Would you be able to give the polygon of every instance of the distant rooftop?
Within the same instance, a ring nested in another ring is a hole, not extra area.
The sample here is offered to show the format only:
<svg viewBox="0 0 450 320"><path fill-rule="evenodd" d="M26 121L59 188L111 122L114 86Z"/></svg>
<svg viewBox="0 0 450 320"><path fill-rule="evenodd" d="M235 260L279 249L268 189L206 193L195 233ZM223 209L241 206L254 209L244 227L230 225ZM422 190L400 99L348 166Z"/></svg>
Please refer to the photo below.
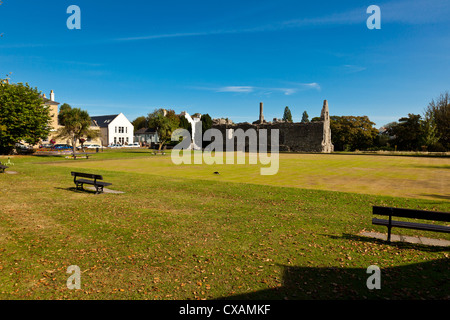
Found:
<svg viewBox="0 0 450 320"><path fill-rule="evenodd" d="M108 127L108 125L119 115L117 114L115 115L96 116L91 116L91 120L94 126L104 127Z"/></svg>

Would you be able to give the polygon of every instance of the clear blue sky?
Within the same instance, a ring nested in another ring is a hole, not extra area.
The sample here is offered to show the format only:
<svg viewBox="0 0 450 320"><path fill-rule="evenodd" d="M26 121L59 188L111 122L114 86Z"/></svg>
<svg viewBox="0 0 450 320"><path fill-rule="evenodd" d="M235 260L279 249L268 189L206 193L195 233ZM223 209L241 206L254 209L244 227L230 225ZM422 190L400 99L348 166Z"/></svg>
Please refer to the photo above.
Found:
<svg viewBox="0 0 450 320"><path fill-rule="evenodd" d="M328 99L331 115L366 115L379 126L411 113L421 114L431 99L450 89L450 0L310 1L288 0L167 1L43 0L3 0L0 11L0 78L12 71L12 82L27 82L49 96L50 89L55 91L57 101L87 110L93 116L123 112L130 120L161 107L192 113L208 113L213 117L227 117L237 122L258 120L259 102L264 102L266 119L281 118L285 106L289 106L295 121L299 121L304 110L312 117L319 116L323 100ZM73 3L81 8L81 30L70 30L66 27L67 7ZM381 30L369 30L366 25L368 6L373 4L381 7Z"/></svg>

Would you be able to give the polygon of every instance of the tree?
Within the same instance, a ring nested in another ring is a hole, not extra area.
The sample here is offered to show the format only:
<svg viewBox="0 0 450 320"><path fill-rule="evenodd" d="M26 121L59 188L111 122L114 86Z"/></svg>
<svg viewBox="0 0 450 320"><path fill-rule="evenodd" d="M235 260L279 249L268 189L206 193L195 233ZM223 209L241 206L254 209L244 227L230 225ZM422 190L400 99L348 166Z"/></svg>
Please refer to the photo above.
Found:
<svg viewBox="0 0 450 320"><path fill-rule="evenodd" d="M148 121L146 117L145 116L141 116L132 121L132 123L134 127L134 131L136 131L143 128L148 128Z"/></svg>
<svg viewBox="0 0 450 320"><path fill-rule="evenodd" d="M178 116L176 115L174 110L169 110L167 111L163 109L158 109L148 115L148 119L149 127L156 129L160 140L159 147L160 152L164 144L171 140L172 132L179 128L180 120Z"/></svg>
<svg viewBox="0 0 450 320"><path fill-rule="evenodd" d="M440 144L444 150L450 150L450 96L448 91L438 97L436 101L432 100L427 107L425 111L425 121L430 121L430 126L434 126L435 132L435 137L439 140L434 144L436 145Z"/></svg>
<svg viewBox="0 0 450 320"><path fill-rule="evenodd" d="M212 128L212 119L209 114L205 114L201 116L202 126L202 131L203 133Z"/></svg>
<svg viewBox="0 0 450 320"><path fill-rule="evenodd" d="M336 150L344 151L363 150L372 147L379 131L374 127L375 123L371 122L367 116L330 116L330 124L332 141Z"/></svg>
<svg viewBox="0 0 450 320"><path fill-rule="evenodd" d="M67 139L71 142L74 158L75 156L75 151L77 142L84 137L92 139L99 136L99 131L91 129L91 119L87 111L82 110L79 108L73 108L67 104L63 104L60 109L58 117L58 122L62 127L58 130L57 134L57 138Z"/></svg>
<svg viewBox="0 0 450 320"><path fill-rule="evenodd" d="M189 122L186 118L185 116L180 116L179 119L180 119L179 128L180 128L184 129L189 130L190 134L192 131L191 126Z"/></svg>
<svg viewBox="0 0 450 320"><path fill-rule="evenodd" d="M292 115L290 110L288 106L286 106L284 110L284 112L282 120L286 122L292 122Z"/></svg>
<svg viewBox="0 0 450 320"><path fill-rule="evenodd" d="M4 80L0 79L0 153L10 154L14 148L16 143L23 141L32 145L36 144L42 139L46 139L50 131L49 121L51 119L48 105L46 107L40 93L36 88L32 88L27 84L18 83L16 84L10 84L8 80Z"/></svg>
<svg viewBox="0 0 450 320"><path fill-rule="evenodd" d="M304 123L309 123L309 117L307 111L304 111L302 115L302 117L301 122Z"/></svg>
<svg viewBox="0 0 450 320"><path fill-rule="evenodd" d="M408 117L403 117L398 120L398 123L390 127L388 130L389 135L394 136L393 144L396 145L398 150L404 150L408 151L415 150L420 150L424 132L421 117L419 114L408 114Z"/></svg>

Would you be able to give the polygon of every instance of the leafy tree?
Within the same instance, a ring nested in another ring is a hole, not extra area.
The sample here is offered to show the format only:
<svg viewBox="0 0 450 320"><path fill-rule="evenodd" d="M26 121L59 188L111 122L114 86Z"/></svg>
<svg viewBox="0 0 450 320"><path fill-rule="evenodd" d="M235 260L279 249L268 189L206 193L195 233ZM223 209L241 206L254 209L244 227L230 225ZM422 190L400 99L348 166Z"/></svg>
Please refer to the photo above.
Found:
<svg viewBox="0 0 450 320"><path fill-rule="evenodd" d="M79 108L73 108L67 104L63 104L60 109L58 117L58 122L62 127L58 130L57 134L57 138L68 139L71 143L74 156L75 156L75 150L77 142L84 137L92 139L99 136L99 131L91 129L91 119L87 111L82 110Z"/></svg>
<svg viewBox="0 0 450 320"><path fill-rule="evenodd" d="M302 115L302 117L301 122L304 123L309 123L309 117L307 111L304 111Z"/></svg>
<svg viewBox="0 0 450 320"><path fill-rule="evenodd" d="M185 129L189 131L191 134L192 130L192 129L190 124L188 120L187 120L185 116L180 116L179 119L180 119L179 128Z"/></svg>
<svg viewBox="0 0 450 320"><path fill-rule="evenodd" d="M432 100L429 104L425 111L425 121L430 121L429 126L434 127L435 133L435 137L439 140L433 144L436 145L440 144L444 150L450 150L450 96L448 92L446 92L438 97L436 101Z"/></svg>
<svg viewBox="0 0 450 320"><path fill-rule="evenodd" d="M212 119L209 114L205 114L201 116L202 125L202 129L203 133L209 129L212 128Z"/></svg>
<svg viewBox="0 0 450 320"><path fill-rule="evenodd" d="M374 127L375 123L371 122L367 116L330 116L330 124L332 141L336 150L344 151L363 150L372 147L379 131Z"/></svg>
<svg viewBox="0 0 450 320"><path fill-rule="evenodd" d="M0 153L8 154L12 152L17 142L24 141L32 145L36 144L42 139L46 139L50 131L49 122L51 118L48 106L45 106L40 92L36 88L32 88L27 84L18 83L10 85L9 81L0 79Z"/></svg>
<svg viewBox="0 0 450 320"><path fill-rule="evenodd" d="M132 121L132 123L134 127L134 131L136 131L143 128L148 128L148 122L147 117L143 116L141 116Z"/></svg>
<svg viewBox="0 0 450 320"><path fill-rule="evenodd" d="M425 118L422 122L422 134L420 138L420 144L422 148L426 147L427 150L432 151L443 151L443 147L441 143L439 142L440 138L437 128L436 124L433 118Z"/></svg>
<svg viewBox="0 0 450 320"><path fill-rule="evenodd" d="M389 135L394 136L393 142L397 147L398 150L420 150L424 132L420 114L408 114L408 117L403 117L398 120L398 123L392 126L388 129Z"/></svg>
<svg viewBox="0 0 450 320"><path fill-rule="evenodd" d="M286 106L284 110L284 112L282 120L286 122L292 122L292 115L290 110L288 106Z"/></svg>
<svg viewBox="0 0 450 320"><path fill-rule="evenodd" d="M156 129L160 140L159 147L160 152L164 144L171 140L171 136L174 131L179 128L180 120L178 116L176 115L174 110L170 110L166 111L166 113L164 109L158 109L148 115L148 119L149 127Z"/></svg>

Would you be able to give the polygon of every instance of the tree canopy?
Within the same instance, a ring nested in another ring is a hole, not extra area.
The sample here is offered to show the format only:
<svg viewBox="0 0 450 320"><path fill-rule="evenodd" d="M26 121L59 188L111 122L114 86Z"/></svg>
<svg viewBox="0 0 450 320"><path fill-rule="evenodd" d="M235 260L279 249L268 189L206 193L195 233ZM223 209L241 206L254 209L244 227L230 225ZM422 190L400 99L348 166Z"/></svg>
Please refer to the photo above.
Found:
<svg viewBox="0 0 450 320"><path fill-rule="evenodd" d="M284 112L282 120L286 122L290 122L294 121L292 119L292 115L290 110L288 106L286 106L284 110Z"/></svg>
<svg viewBox="0 0 450 320"><path fill-rule="evenodd" d="M180 120L178 116L176 115L174 110L156 109L154 112L149 114L147 118L148 122L150 128L154 128L157 132L160 140L159 146L159 150L161 150L164 144L171 140L172 133L179 128Z"/></svg>
<svg viewBox="0 0 450 320"><path fill-rule="evenodd" d="M134 131L136 131L143 128L148 128L148 119L144 116L139 116L141 117L137 117L134 121L133 119L132 123L134 127Z"/></svg>
<svg viewBox="0 0 450 320"><path fill-rule="evenodd" d="M449 92L445 92L438 97L435 102L434 98L431 102L430 102L425 111L425 121L429 122L428 126L430 126L432 131L434 129L435 138L432 142L431 148L441 148L445 150L450 150L450 97Z"/></svg>
<svg viewBox="0 0 450 320"><path fill-rule="evenodd" d="M374 127L375 123L371 122L367 116L331 116L330 121L331 135L335 150L344 151L363 150L373 146L376 138L378 134L378 130Z"/></svg>
<svg viewBox="0 0 450 320"><path fill-rule="evenodd" d="M51 119L48 105L46 107L40 93L36 88L32 88L27 84L20 83L12 84L5 80L0 80L0 153L4 153L8 154L12 152L17 142L24 141L32 145L36 144L42 139L46 139L50 131L49 121Z"/></svg>
<svg viewBox="0 0 450 320"><path fill-rule="evenodd" d="M87 111L83 110L79 108L72 108L69 104L64 104L60 107L60 111L58 117L58 122L62 127L58 129L57 136L59 138L65 139L69 139L73 149L73 153L75 153L75 149L78 141L84 137L89 138L96 138L100 133L96 130L91 129L91 119Z"/></svg>
<svg viewBox="0 0 450 320"><path fill-rule="evenodd" d="M304 123L308 123L309 121L309 116L307 112L308 111L304 111L302 115L302 117L301 122Z"/></svg>

